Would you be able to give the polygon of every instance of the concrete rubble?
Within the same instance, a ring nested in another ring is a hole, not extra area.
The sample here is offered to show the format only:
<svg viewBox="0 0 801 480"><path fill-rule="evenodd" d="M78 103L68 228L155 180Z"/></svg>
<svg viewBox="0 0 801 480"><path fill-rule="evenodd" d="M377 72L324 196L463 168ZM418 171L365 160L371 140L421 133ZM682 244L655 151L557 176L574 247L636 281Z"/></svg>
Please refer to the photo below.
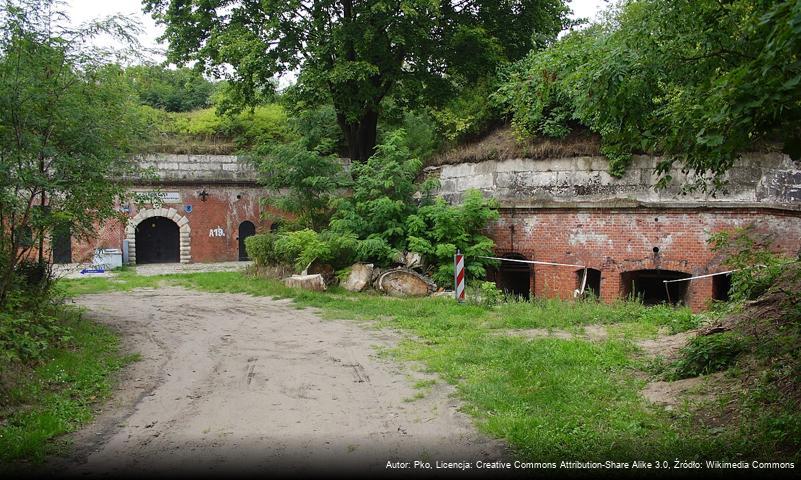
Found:
<svg viewBox="0 0 801 480"><path fill-rule="evenodd" d="M312 274L310 275L293 275L284 279L283 282L287 287L296 288L301 288L313 291L326 291L326 284L322 274Z"/></svg>
<svg viewBox="0 0 801 480"><path fill-rule="evenodd" d="M349 291L356 292L360 292L369 288L371 284L374 270L374 264L355 263L352 267L347 279L343 282L342 287Z"/></svg>
<svg viewBox="0 0 801 480"><path fill-rule="evenodd" d="M376 289L391 296L400 297L409 297L428 296L436 290L436 285L430 278L409 269L401 268L384 271L378 278L375 284Z"/></svg>

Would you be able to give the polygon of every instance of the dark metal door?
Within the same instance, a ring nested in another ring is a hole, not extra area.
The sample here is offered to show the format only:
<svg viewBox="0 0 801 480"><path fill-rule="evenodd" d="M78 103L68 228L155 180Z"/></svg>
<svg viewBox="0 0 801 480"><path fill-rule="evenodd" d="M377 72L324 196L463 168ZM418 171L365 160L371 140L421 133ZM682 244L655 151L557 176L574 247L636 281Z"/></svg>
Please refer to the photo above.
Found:
<svg viewBox="0 0 801 480"><path fill-rule="evenodd" d="M175 222L164 217L152 217L141 222L136 229L136 264L155 263L174 263L180 261L179 234L179 227Z"/></svg>
<svg viewBox="0 0 801 480"><path fill-rule="evenodd" d="M245 240L247 237L255 235L255 226L252 222L248 221L243 221L239 226L239 233L238 237L239 247L239 261L245 261L250 259L247 253L246 249Z"/></svg>

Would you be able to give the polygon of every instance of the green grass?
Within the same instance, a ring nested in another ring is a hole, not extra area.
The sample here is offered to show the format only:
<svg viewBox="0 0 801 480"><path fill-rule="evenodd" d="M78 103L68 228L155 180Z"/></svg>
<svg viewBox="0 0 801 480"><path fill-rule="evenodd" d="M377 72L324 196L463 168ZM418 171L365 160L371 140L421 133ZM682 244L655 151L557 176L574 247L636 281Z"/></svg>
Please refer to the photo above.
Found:
<svg viewBox="0 0 801 480"><path fill-rule="evenodd" d="M82 318L77 309L64 310L65 323L71 330L71 339L68 346L50 350L44 355L45 360L34 368L6 365L6 376L15 378L9 389L0 393L0 464L22 459L39 461L59 447L51 440L64 433L70 432L93 419L93 405L110 395L112 386L111 375L127 363L136 360L136 356L122 356L119 351L119 338L107 328Z"/></svg>
<svg viewBox="0 0 801 480"><path fill-rule="evenodd" d="M566 302L551 300L502 304L492 308L458 303L446 298L400 299L374 294L355 294L335 288L323 293L289 289L276 281L250 278L236 272L179 274L167 277L125 278L90 284L85 280L64 282L66 290L72 294L166 284L214 292L232 292L294 299L298 307L318 307L326 318L368 320L374 328L393 328L409 334L396 348L380 353L424 364L428 373L435 373L454 386L481 431L508 441L522 458L545 460L577 459L590 460L673 459L734 459L773 452L773 445L750 441L738 426L710 431L694 424L691 412L685 408L669 412L650 404L639 394L647 378L633 339L654 336L658 332L675 333L696 327L702 319L686 310L667 307L646 307L629 301L608 305L592 301ZM502 329L547 328L581 332L585 325L605 324L612 335L605 341L588 341L584 339L528 338L496 334ZM422 380L410 402L423 398L431 385Z"/></svg>

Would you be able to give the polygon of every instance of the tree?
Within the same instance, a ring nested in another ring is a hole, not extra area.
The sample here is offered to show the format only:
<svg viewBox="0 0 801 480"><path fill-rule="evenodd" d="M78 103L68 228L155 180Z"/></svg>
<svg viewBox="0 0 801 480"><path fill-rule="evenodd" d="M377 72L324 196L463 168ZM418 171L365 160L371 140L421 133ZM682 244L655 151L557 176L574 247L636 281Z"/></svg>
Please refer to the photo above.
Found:
<svg viewBox="0 0 801 480"><path fill-rule="evenodd" d="M4 306L22 264L38 249L39 270L44 266L44 240L56 229L69 229L74 236L88 235L99 221L115 216L114 201L126 191L124 185L117 181L133 169L126 159L136 144L138 128L136 103L119 67L105 63L99 51L86 47L88 38L95 32L126 33L125 25L113 20L93 25L84 30L71 30L61 27L59 21L64 17L55 10L53 0L16 0L5 2L0 8L0 154L0 305Z"/></svg>
<svg viewBox="0 0 801 480"><path fill-rule="evenodd" d="M601 135L612 172L621 175L632 152L645 151L666 156L658 171L663 175L659 185L668 184L673 163L680 162L685 170L696 172L696 182L689 186L720 188L722 177L742 153L755 147L760 141L782 141L786 153L801 159L801 61L801 0L768 1L762 0L700 0L691 2L671 0L629 0L608 15L605 20L585 30L571 33L546 50L535 51L506 72L506 82L497 95L509 108L516 129L529 134L565 135L577 122Z"/></svg>
<svg viewBox="0 0 801 480"><path fill-rule="evenodd" d="M126 74L132 81L133 87L143 104L171 112L185 112L208 107L212 104L211 97L215 90L215 85L206 79L197 71L187 68L182 68L174 70L156 65L136 65L126 69Z"/></svg>
<svg viewBox="0 0 801 480"><path fill-rule="evenodd" d="M424 98L441 100L453 92L453 87L491 73L499 63L518 59L533 46L541 46L554 39L565 23L568 10L562 0L293 0L279 2L212 0L144 0L145 10L166 26L165 36L170 42L169 59L176 62L196 60L216 75L223 75L227 64L236 70L229 78L248 99L273 86L270 82L275 75L299 70L297 94L311 106L332 102L353 161L364 162L374 153L377 126L382 100L391 93L409 102Z"/></svg>

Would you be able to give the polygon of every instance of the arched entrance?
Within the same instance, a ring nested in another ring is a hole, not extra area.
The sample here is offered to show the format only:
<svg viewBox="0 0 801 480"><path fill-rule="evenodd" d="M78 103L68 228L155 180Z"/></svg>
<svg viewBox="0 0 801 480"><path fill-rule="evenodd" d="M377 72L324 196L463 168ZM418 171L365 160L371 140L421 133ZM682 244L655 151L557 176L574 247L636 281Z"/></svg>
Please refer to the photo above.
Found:
<svg viewBox="0 0 801 480"><path fill-rule="evenodd" d="M530 264L521 263L517 262L501 261L498 271L496 282L497 287L508 294L524 298L529 300L531 293L531 286L530 282L531 270ZM526 260L523 255L515 253L504 255L504 258L519 260Z"/></svg>
<svg viewBox="0 0 801 480"><path fill-rule="evenodd" d="M133 264L142 263L138 257L137 252L139 248L137 244L137 239L139 236L139 225L155 217L163 217L170 222L170 220L179 228L179 259L181 263L187 263L191 262L191 248L190 237L191 231L188 218L179 214L175 208L153 208L140 210L134 217L130 219L126 228L126 237L129 247L129 263Z"/></svg>
<svg viewBox="0 0 801 480"><path fill-rule="evenodd" d="M238 240L239 244L239 261L245 261L250 260L246 247L245 243L245 239L251 236L255 235L256 227L252 222L248 221L243 221L239 226Z"/></svg>
<svg viewBox="0 0 801 480"><path fill-rule="evenodd" d="M142 221L137 225L135 234L137 258L137 264L156 263L176 263L180 261L180 233L178 225L173 221L165 217L155 216Z"/></svg>

